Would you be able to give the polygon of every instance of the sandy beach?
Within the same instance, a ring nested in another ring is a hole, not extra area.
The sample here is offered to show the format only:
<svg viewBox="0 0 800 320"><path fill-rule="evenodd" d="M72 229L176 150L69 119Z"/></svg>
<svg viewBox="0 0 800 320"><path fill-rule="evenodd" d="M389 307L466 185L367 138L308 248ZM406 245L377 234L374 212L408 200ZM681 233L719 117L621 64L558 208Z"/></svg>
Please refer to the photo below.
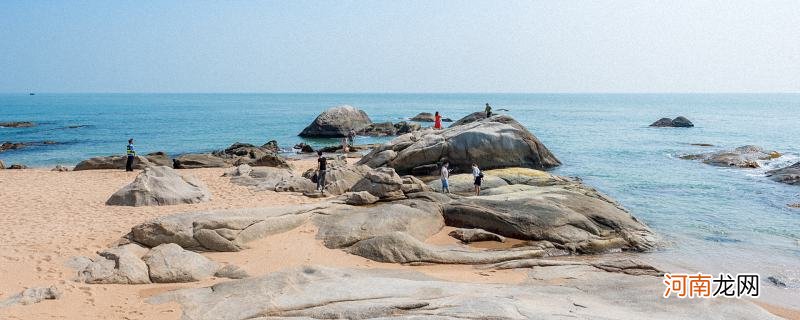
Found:
<svg viewBox="0 0 800 320"><path fill-rule="evenodd" d="M155 305L146 303L145 299L156 294L180 288L203 287L225 279L212 279L200 282L180 284L116 285L93 285L75 282L75 271L64 265L70 257L88 255L105 248L130 231L131 227L152 218L179 212L213 209L243 208L307 203L322 201L295 194L266 191L254 192L245 187L232 184L222 174L229 169L182 169L181 174L195 175L207 184L213 195L212 201L199 204L136 207L106 206L105 202L111 194L131 181L139 172L128 173L117 170L94 170L71 172L55 172L44 169L14 170L0 170L0 227L4 230L0 253L0 301L31 287L46 287L54 285L62 291L62 298L27 306L19 305L0 309L1 319L179 319L181 312L176 304ZM232 253L203 253L216 262L236 264L255 276L291 267L311 264L318 265L364 268L411 268L441 279L475 282L517 283L525 279L525 272L519 270L485 271L462 265L436 265L412 267L376 262L337 250L328 249L315 239L314 225L305 225L295 230L268 237L249 244L253 249ZM316 164L312 160L292 161L298 173ZM433 242L455 244L457 240L447 237L445 228L440 236L432 238Z"/></svg>

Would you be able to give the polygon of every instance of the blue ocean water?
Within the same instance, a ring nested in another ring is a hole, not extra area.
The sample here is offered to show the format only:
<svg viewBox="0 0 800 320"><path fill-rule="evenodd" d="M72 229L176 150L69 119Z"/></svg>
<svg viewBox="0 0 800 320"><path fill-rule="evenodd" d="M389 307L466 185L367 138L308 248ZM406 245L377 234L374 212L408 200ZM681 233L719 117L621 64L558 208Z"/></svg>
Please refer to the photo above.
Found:
<svg viewBox="0 0 800 320"><path fill-rule="evenodd" d="M713 167L692 161L678 159L679 155L753 144L780 151L784 156L763 166L774 168L800 161L800 94L357 94L38 94L34 96L5 94L0 96L0 121L33 121L39 125L31 128L0 128L0 141L28 142L57 141L56 145L41 145L0 153L0 158L7 163L22 163L32 166L73 165L87 157L123 153L128 138L134 137L140 153L163 151L173 154L221 149L237 141L259 144L275 138L284 149L302 140L317 146L337 143L331 140L304 140L296 135L325 108L341 104L349 104L365 110L374 121L400 121L421 112L440 111L444 116L456 119L479 109L488 101L496 109L504 109L528 128L565 164L553 171L558 174L581 177L589 184L612 196L662 236L666 248L650 255L696 272L757 272L780 277L791 286L800 287L800 209L790 209L787 204L800 202L800 187L774 183L763 176L765 169L748 170ZM674 117L683 114L695 123L695 128L649 128L648 124L662 117ZM360 137L358 143L381 142L387 139ZM690 143L710 143L715 147L698 147Z"/></svg>

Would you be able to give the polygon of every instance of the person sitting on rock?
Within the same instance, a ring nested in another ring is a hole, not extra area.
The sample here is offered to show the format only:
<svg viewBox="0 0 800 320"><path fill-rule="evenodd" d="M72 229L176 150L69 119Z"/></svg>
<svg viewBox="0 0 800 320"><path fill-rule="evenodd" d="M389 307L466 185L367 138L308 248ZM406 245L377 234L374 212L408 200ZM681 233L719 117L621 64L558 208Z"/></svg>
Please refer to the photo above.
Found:
<svg viewBox="0 0 800 320"><path fill-rule="evenodd" d="M327 160L323 155L323 153L320 149L317 153L319 157L318 156L318 161L317 184L317 188L324 196L325 179Z"/></svg>
<svg viewBox="0 0 800 320"><path fill-rule="evenodd" d="M475 196L479 196L480 194L480 190L482 179L484 176L480 169L478 168L477 164L473 163L472 166L472 173L474 177Z"/></svg>
<svg viewBox="0 0 800 320"><path fill-rule="evenodd" d="M450 171L449 168L449 164L448 162L444 162L441 168L440 175L441 173L442 192L445 193L450 193L448 180Z"/></svg>
<svg viewBox="0 0 800 320"><path fill-rule="evenodd" d="M435 113L435 119L433 128L436 129L442 129L441 116L437 110Z"/></svg>
<svg viewBox="0 0 800 320"><path fill-rule="evenodd" d="M492 113L492 109L490 105L487 103L485 104L485 108L486 118L487 118L491 117Z"/></svg>

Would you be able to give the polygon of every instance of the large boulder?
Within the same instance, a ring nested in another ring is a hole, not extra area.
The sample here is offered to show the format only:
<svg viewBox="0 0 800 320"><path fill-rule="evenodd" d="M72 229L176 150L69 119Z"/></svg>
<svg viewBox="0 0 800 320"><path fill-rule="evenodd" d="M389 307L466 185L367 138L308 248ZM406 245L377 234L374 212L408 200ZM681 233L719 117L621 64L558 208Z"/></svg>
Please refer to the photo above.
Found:
<svg viewBox="0 0 800 320"><path fill-rule="evenodd" d="M800 185L800 161L790 166L774 170L769 171L766 173L769 178L774 181L788 184L793 185Z"/></svg>
<svg viewBox="0 0 800 320"><path fill-rule="evenodd" d="M257 319L518 319L551 319L555 318L608 319L776 319L770 314L747 300L731 299L704 300L664 299L660 293L665 289L659 278L651 275L633 275L607 271L586 263L560 264L550 262L550 266L538 267L521 274L532 274L518 284L500 283L476 283L443 280L412 271L365 268L341 269L318 266L295 267L253 278L217 283L210 287L185 289L164 293L149 299L150 303L176 303L181 306L184 319L207 319L230 320Z"/></svg>
<svg viewBox="0 0 800 320"><path fill-rule="evenodd" d="M91 170L125 170L125 164L128 160L128 156L108 156L106 157L96 157L87 159L79 162L72 171ZM163 156L156 154L152 154L144 157L140 156L136 156L133 162L133 169L143 169L154 164L148 157L152 157L157 162L162 162Z"/></svg>
<svg viewBox="0 0 800 320"><path fill-rule="evenodd" d="M551 186L519 191L509 190L509 193L456 199L444 206L444 215L447 225L462 228L478 228L507 237L524 240L539 241L551 243L555 248L581 253L592 253L605 252L618 249L640 251L655 247L656 239L651 230L614 202L590 188L576 184L567 186Z"/></svg>
<svg viewBox="0 0 800 320"><path fill-rule="evenodd" d="M694 126L692 122L683 116L680 116L674 119L666 118L662 118L656 121L649 126L653 127L692 127Z"/></svg>
<svg viewBox="0 0 800 320"><path fill-rule="evenodd" d="M435 115L431 113L425 112L423 112L418 114L410 119L411 121L424 122L434 122L435 120Z"/></svg>
<svg viewBox="0 0 800 320"><path fill-rule="evenodd" d="M133 182L119 190L110 197L106 203L108 205L133 206L166 205L170 205L188 203L197 203L211 200L211 195L205 185L196 178L192 176L183 176L177 173L174 169L164 166L159 166L155 167L147 167L139 174Z"/></svg>
<svg viewBox="0 0 800 320"><path fill-rule="evenodd" d="M452 127L442 130L423 130L400 136L385 144L374 149L360 160L358 164L367 164L373 167L386 166L394 168L399 174L411 174L418 168L433 168L444 161L449 161L455 172L470 172L472 163L477 163L480 168L485 169L512 167L525 167L545 169L560 165L560 161L530 132L509 116L500 115L479 121ZM395 152L384 152L390 150Z"/></svg>
<svg viewBox="0 0 800 320"><path fill-rule="evenodd" d="M172 162L170 156L166 153L162 151L158 151L158 152L149 153L145 155L145 158L151 163L156 166L172 166Z"/></svg>
<svg viewBox="0 0 800 320"><path fill-rule="evenodd" d="M175 159L175 165L182 169L209 168L226 167L230 167L231 163L220 157L216 156L212 154L183 154Z"/></svg>
<svg viewBox="0 0 800 320"><path fill-rule="evenodd" d="M474 178L472 174L457 174L455 175L451 175L448 180L449 190L452 193L464 195L473 195L475 191L474 184ZM509 185L505 180L495 176L485 174L483 179L481 188L482 192L498 187ZM437 192L442 192L442 183L440 179L435 179L428 183L428 186Z"/></svg>
<svg viewBox="0 0 800 320"><path fill-rule="evenodd" d="M715 166L749 168L760 168L759 161L764 161L773 159L780 157L780 153L773 151L765 151L762 147L751 145L746 145L730 150L725 150L706 153L680 156L680 158L690 160L699 160L707 164Z"/></svg>
<svg viewBox="0 0 800 320"><path fill-rule="evenodd" d="M167 283L190 282L203 280L212 276L220 269L220 265L197 253L185 250L179 245L172 243L162 244L151 249L142 259L147 264L151 281L158 283Z"/></svg>
<svg viewBox="0 0 800 320"><path fill-rule="evenodd" d="M487 118L485 112L483 111L478 111L480 112L475 112L468 115L456 121L449 126L452 127L462 125L473 122L482 120Z"/></svg>
<svg viewBox="0 0 800 320"><path fill-rule="evenodd" d="M310 192L315 190L316 184L309 179L304 177L295 175L292 171L284 168L264 167L253 168L246 164L238 166L224 175L230 177L232 183L245 186L250 187L258 191L295 192Z"/></svg>
<svg viewBox="0 0 800 320"><path fill-rule="evenodd" d="M382 167L367 171L364 176L364 178L357 182L350 190L354 192L365 191L381 199L386 200L399 199L404 198L404 194L402 190L403 183L403 179L391 168Z"/></svg>
<svg viewBox="0 0 800 320"><path fill-rule="evenodd" d="M365 112L349 105L343 105L328 109L322 113L308 126L298 136L311 138L315 137L326 138L347 136L350 130L360 131L372 123L372 121Z"/></svg>

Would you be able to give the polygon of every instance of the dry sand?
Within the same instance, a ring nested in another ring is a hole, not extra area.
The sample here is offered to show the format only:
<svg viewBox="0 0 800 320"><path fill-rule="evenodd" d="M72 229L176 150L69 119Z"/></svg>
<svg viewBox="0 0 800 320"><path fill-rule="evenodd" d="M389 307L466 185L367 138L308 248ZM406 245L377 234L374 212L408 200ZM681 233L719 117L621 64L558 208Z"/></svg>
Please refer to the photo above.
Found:
<svg viewBox="0 0 800 320"><path fill-rule="evenodd" d="M181 312L176 304L153 305L143 302L149 296L178 288L203 287L225 279L214 279L188 284L112 285L90 285L71 281L76 273L63 265L72 256L89 256L115 242L135 225L156 217L178 212L307 203L321 201L290 193L257 192L232 184L221 175L228 169L193 169L180 172L195 175L207 184L213 195L212 201L200 204L153 207L116 207L103 204L111 194L134 179L138 172L130 173L112 170L69 172L54 172L43 170L0 170L0 254L0 301L31 287L56 285L63 293L62 299L25 306L16 306L0 309L0 319L179 319ZM337 250L326 249L315 237L316 229L311 223L292 231L272 236L250 243L251 249L235 253L203 253L217 262L237 264L253 275L260 275L290 267L308 264L369 268L410 268L446 280L494 283L519 283L526 279L526 270L486 271L467 266L447 265L406 266L375 262ZM466 247L446 235L452 228L446 228L427 241L434 244ZM766 305L766 309L782 316L799 319L797 311ZM316 164L313 159L293 161L297 171L302 172Z"/></svg>

